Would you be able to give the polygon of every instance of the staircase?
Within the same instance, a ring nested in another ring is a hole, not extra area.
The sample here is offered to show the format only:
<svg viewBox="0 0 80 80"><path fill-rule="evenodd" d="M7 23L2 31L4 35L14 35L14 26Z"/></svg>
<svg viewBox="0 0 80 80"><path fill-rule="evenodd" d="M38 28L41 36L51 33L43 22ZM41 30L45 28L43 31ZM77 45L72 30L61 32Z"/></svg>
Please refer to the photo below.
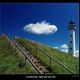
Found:
<svg viewBox="0 0 80 80"><path fill-rule="evenodd" d="M11 42L15 47L16 48L25 56L25 58L29 60L29 61L37 71L41 74L51 74L51 71L46 68L46 67L41 64L40 60L35 57L28 51L14 40L11 40Z"/></svg>

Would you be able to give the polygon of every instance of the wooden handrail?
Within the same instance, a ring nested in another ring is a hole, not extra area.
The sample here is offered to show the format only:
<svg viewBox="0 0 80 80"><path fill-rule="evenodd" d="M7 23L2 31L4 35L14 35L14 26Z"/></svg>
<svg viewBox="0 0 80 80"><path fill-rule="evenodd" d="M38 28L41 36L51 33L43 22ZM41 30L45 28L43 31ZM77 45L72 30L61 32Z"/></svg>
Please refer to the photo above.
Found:
<svg viewBox="0 0 80 80"><path fill-rule="evenodd" d="M43 53L44 54L50 59L54 61L66 69L73 74L77 74L76 73L66 66L54 58L50 56L45 52L39 48L35 46L29 41L28 40L26 41L36 49Z"/></svg>
<svg viewBox="0 0 80 80"><path fill-rule="evenodd" d="M54 58L50 56L45 52L43 51L39 48L35 46L29 41L28 41L32 46L36 48L43 53L52 60L56 62L60 65L66 69L70 72L74 74L77 74L69 68L67 67L63 64Z"/></svg>

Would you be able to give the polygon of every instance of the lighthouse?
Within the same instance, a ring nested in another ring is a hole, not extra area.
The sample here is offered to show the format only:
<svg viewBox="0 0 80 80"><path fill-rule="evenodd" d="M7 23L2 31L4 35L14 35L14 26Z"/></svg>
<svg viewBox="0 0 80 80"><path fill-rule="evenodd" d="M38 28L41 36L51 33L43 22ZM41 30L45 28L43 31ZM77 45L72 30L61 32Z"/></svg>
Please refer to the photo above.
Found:
<svg viewBox="0 0 80 80"><path fill-rule="evenodd" d="M69 32L69 42L68 49L68 53L73 56L76 56L75 49L75 31L76 29L75 24L72 20L71 22L70 20L68 28Z"/></svg>

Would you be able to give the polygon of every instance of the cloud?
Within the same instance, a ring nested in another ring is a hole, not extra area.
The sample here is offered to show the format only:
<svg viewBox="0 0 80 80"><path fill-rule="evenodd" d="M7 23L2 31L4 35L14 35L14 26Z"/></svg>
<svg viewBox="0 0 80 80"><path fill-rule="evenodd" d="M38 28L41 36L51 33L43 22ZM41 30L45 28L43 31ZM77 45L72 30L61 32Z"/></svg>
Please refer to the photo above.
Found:
<svg viewBox="0 0 80 80"><path fill-rule="evenodd" d="M65 44L61 44L63 45L59 46L59 49L60 51L68 53L68 46Z"/></svg>
<svg viewBox="0 0 80 80"><path fill-rule="evenodd" d="M54 47L54 49L58 49L58 47Z"/></svg>
<svg viewBox="0 0 80 80"><path fill-rule="evenodd" d="M60 46L60 48L67 49L69 47L65 44L64 44Z"/></svg>
<svg viewBox="0 0 80 80"><path fill-rule="evenodd" d="M54 47L54 49L57 49L63 52L68 53L68 48L67 44L62 44L62 45ZM76 56L74 57L79 57L79 50L76 50Z"/></svg>
<svg viewBox="0 0 80 80"><path fill-rule="evenodd" d="M40 34L49 34L54 33L58 30L56 26L55 25L51 25L51 24L45 21L41 21L43 22L32 23L28 24L23 28L25 32L26 31L31 33Z"/></svg>
<svg viewBox="0 0 80 80"><path fill-rule="evenodd" d="M76 57L79 57L79 50L76 50Z"/></svg>
<svg viewBox="0 0 80 80"><path fill-rule="evenodd" d="M76 53L79 53L79 50L76 50Z"/></svg>
<svg viewBox="0 0 80 80"><path fill-rule="evenodd" d="M54 47L54 49L57 49L63 52L69 53L68 52L68 46L66 44L62 44L62 45Z"/></svg>

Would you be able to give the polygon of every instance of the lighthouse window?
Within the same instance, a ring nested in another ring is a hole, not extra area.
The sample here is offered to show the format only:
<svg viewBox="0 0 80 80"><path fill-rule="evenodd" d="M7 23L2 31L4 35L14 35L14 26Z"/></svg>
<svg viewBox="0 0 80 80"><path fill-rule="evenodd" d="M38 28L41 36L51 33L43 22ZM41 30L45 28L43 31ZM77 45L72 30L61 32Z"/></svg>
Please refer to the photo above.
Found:
<svg viewBox="0 0 80 80"><path fill-rule="evenodd" d="M69 49L72 50L72 48Z"/></svg>
<svg viewBox="0 0 80 80"><path fill-rule="evenodd" d="M72 33L70 36L72 37Z"/></svg>
<svg viewBox="0 0 80 80"><path fill-rule="evenodd" d="M71 42L72 44L72 41Z"/></svg>

